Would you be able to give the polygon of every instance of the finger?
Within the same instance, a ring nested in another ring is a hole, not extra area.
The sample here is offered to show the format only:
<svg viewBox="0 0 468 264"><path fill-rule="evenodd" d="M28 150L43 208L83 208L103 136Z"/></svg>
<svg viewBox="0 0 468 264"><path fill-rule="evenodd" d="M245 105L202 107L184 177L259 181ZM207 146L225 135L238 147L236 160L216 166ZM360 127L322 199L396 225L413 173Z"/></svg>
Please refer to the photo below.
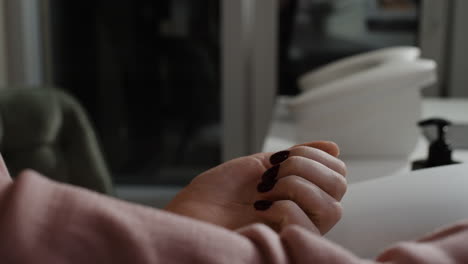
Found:
<svg viewBox="0 0 468 264"><path fill-rule="evenodd" d="M339 153L340 153L338 145L336 143L329 141L314 141L316 142L312 142L295 145L289 149L292 149L301 146L315 148L323 151L335 157L338 157ZM275 153L267 152L265 153L261 153L253 154L251 157L261 162L265 168L267 168L271 167L272 162L271 161L272 155L276 154L280 154L279 152ZM281 162L288 157L286 153L286 157L282 157L283 155L279 157L277 157L278 162L273 162L274 165ZM282 152L290 152L288 151L279 151Z"/></svg>
<svg viewBox="0 0 468 264"><path fill-rule="evenodd" d="M264 210L255 210L255 213L260 220L264 223L268 225L273 229L279 232L285 227L289 225L298 225L305 228L310 231L315 233L320 234L319 230L299 206L292 201L288 200L283 200L279 201L276 201L268 208Z"/></svg>
<svg viewBox="0 0 468 264"><path fill-rule="evenodd" d="M340 151L338 146L336 143L329 141L314 141L316 142L311 142L300 144L293 146L293 148L299 146L304 146L316 148L321 150L335 157L338 157L340 153Z"/></svg>
<svg viewBox="0 0 468 264"><path fill-rule="evenodd" d="M276 179L279 180L279 179L293 175L299 176L314 184L334 198L339 201L342 199L347 189L347 185L346 178L340 174L319 162L300 156L293 156L284 161L277 169ZM271 179L264 179L268 183Z"/></svg>
<svg viewBox="0 0 468 264"><path fill-rule="evenodd" d="M339 159L335 157L320 149L315 148L307 146L295 146L289 150L289 157L294 156L300 156L314 160L326 166L344 176L346 176L347 170L345 163Z"/></svg>
<svg viewBox="0 0 468 264"><path fill-rule="evenodd" d="M327 232L338 222L341 217L342 211L342 207L340 203L317 186L298 176L289 176L279 180L271 191L259 195L258 199L263 200L275 201L280 200L288 200L292 201L300 207L301 209L320 231L323 234Z"/></svg>

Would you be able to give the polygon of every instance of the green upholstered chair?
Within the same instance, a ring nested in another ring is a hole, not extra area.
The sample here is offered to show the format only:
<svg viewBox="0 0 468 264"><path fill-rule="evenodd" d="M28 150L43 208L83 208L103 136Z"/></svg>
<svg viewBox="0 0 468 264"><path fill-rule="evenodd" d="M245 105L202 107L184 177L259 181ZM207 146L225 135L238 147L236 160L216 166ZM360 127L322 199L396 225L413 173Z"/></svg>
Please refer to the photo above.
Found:
<svg viewBox="0 0 468 264"><path fill-rule="evenodd" d="M22 170L28 168L33 169L52 179L90 189L101 193L112 194L112 187L110 175L99 148L95 134L83 109L71 96L59 90L44 88L11 88L0 90L0 151L3 156L12 176L16 175Z"/></svg>

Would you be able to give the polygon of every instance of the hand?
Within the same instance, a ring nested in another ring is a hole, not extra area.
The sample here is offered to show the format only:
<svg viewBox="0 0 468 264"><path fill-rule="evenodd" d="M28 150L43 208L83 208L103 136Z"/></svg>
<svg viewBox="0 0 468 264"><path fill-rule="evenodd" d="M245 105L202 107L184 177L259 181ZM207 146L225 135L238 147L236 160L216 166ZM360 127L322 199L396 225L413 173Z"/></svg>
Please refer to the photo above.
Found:
<svg viewBox="0 0 468 264"><path fill-rule="evenodd" d="M315 142L295 146L287 150L276 154L268 153L261 153L232 160L222 164L199 175L168 204L166 210L176 213L212 223L231 229L236 229L255 222L263 222L278 231L290 224L297 224L315 232L323 234L330 230L341 217L342 206L339 202L346 191L346 168L343 162L337 158L339 150L335 143L329 142Z"/></svg>

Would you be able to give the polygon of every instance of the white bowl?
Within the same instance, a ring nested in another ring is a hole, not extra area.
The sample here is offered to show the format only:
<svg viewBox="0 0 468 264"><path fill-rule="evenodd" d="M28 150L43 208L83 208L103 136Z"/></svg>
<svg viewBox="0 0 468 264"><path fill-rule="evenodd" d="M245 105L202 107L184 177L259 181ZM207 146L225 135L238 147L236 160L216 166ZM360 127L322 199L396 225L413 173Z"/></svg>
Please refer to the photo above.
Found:
<svg viewBox="0 0 468 264"><path fill-rule="evenodd" d="M400 47L391 47L352 56L341 59L331 63L316 70L307 73L301 76L298 81L300 90L305 91L316 88L337 80L338 79L342 79L354 74L374 68L392 61L413 61L419 58L421 53L420 48L408 46L402 46Z"/></svg>
<svg viewBox="0 0 468 264"><path fill-rule="evenodd" d="M339 144L342 158L401 158L409 155L416 145L420 133L416 124L421 116L421 100L420 89L436 81L436 64L430 60L417 59L415 60L391 60L366 68L358 68L354 74L346 74L341 78L331 79L327 82L317 87L309 88L302 88L305 92L290 101L289 106L295 119L297 127L297 141L302 142L316 140L331 140Z"/></svg>

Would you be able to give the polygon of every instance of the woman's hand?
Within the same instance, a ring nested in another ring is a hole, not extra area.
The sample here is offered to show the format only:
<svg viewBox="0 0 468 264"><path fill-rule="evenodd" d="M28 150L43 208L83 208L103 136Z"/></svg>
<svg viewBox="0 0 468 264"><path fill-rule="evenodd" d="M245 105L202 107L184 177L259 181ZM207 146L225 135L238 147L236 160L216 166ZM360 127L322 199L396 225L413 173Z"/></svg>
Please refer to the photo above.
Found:
<svg viewBox="0 0 468 264"><path fill-rule="evenodd" d="M166 210L222 226L231 229L236 229L255 222L263 222L279 232L285 225L296 224L318 233L324 234L332 228L340 218L342 209L340 201L346 191L347 184L345 178L346 168L343 162L336 158L339 152L337 145L331 142L315 142L295 146L287 150L275 154L269 153L261 153L232 160L205 172L199 175L170 202Z"/></svg>

